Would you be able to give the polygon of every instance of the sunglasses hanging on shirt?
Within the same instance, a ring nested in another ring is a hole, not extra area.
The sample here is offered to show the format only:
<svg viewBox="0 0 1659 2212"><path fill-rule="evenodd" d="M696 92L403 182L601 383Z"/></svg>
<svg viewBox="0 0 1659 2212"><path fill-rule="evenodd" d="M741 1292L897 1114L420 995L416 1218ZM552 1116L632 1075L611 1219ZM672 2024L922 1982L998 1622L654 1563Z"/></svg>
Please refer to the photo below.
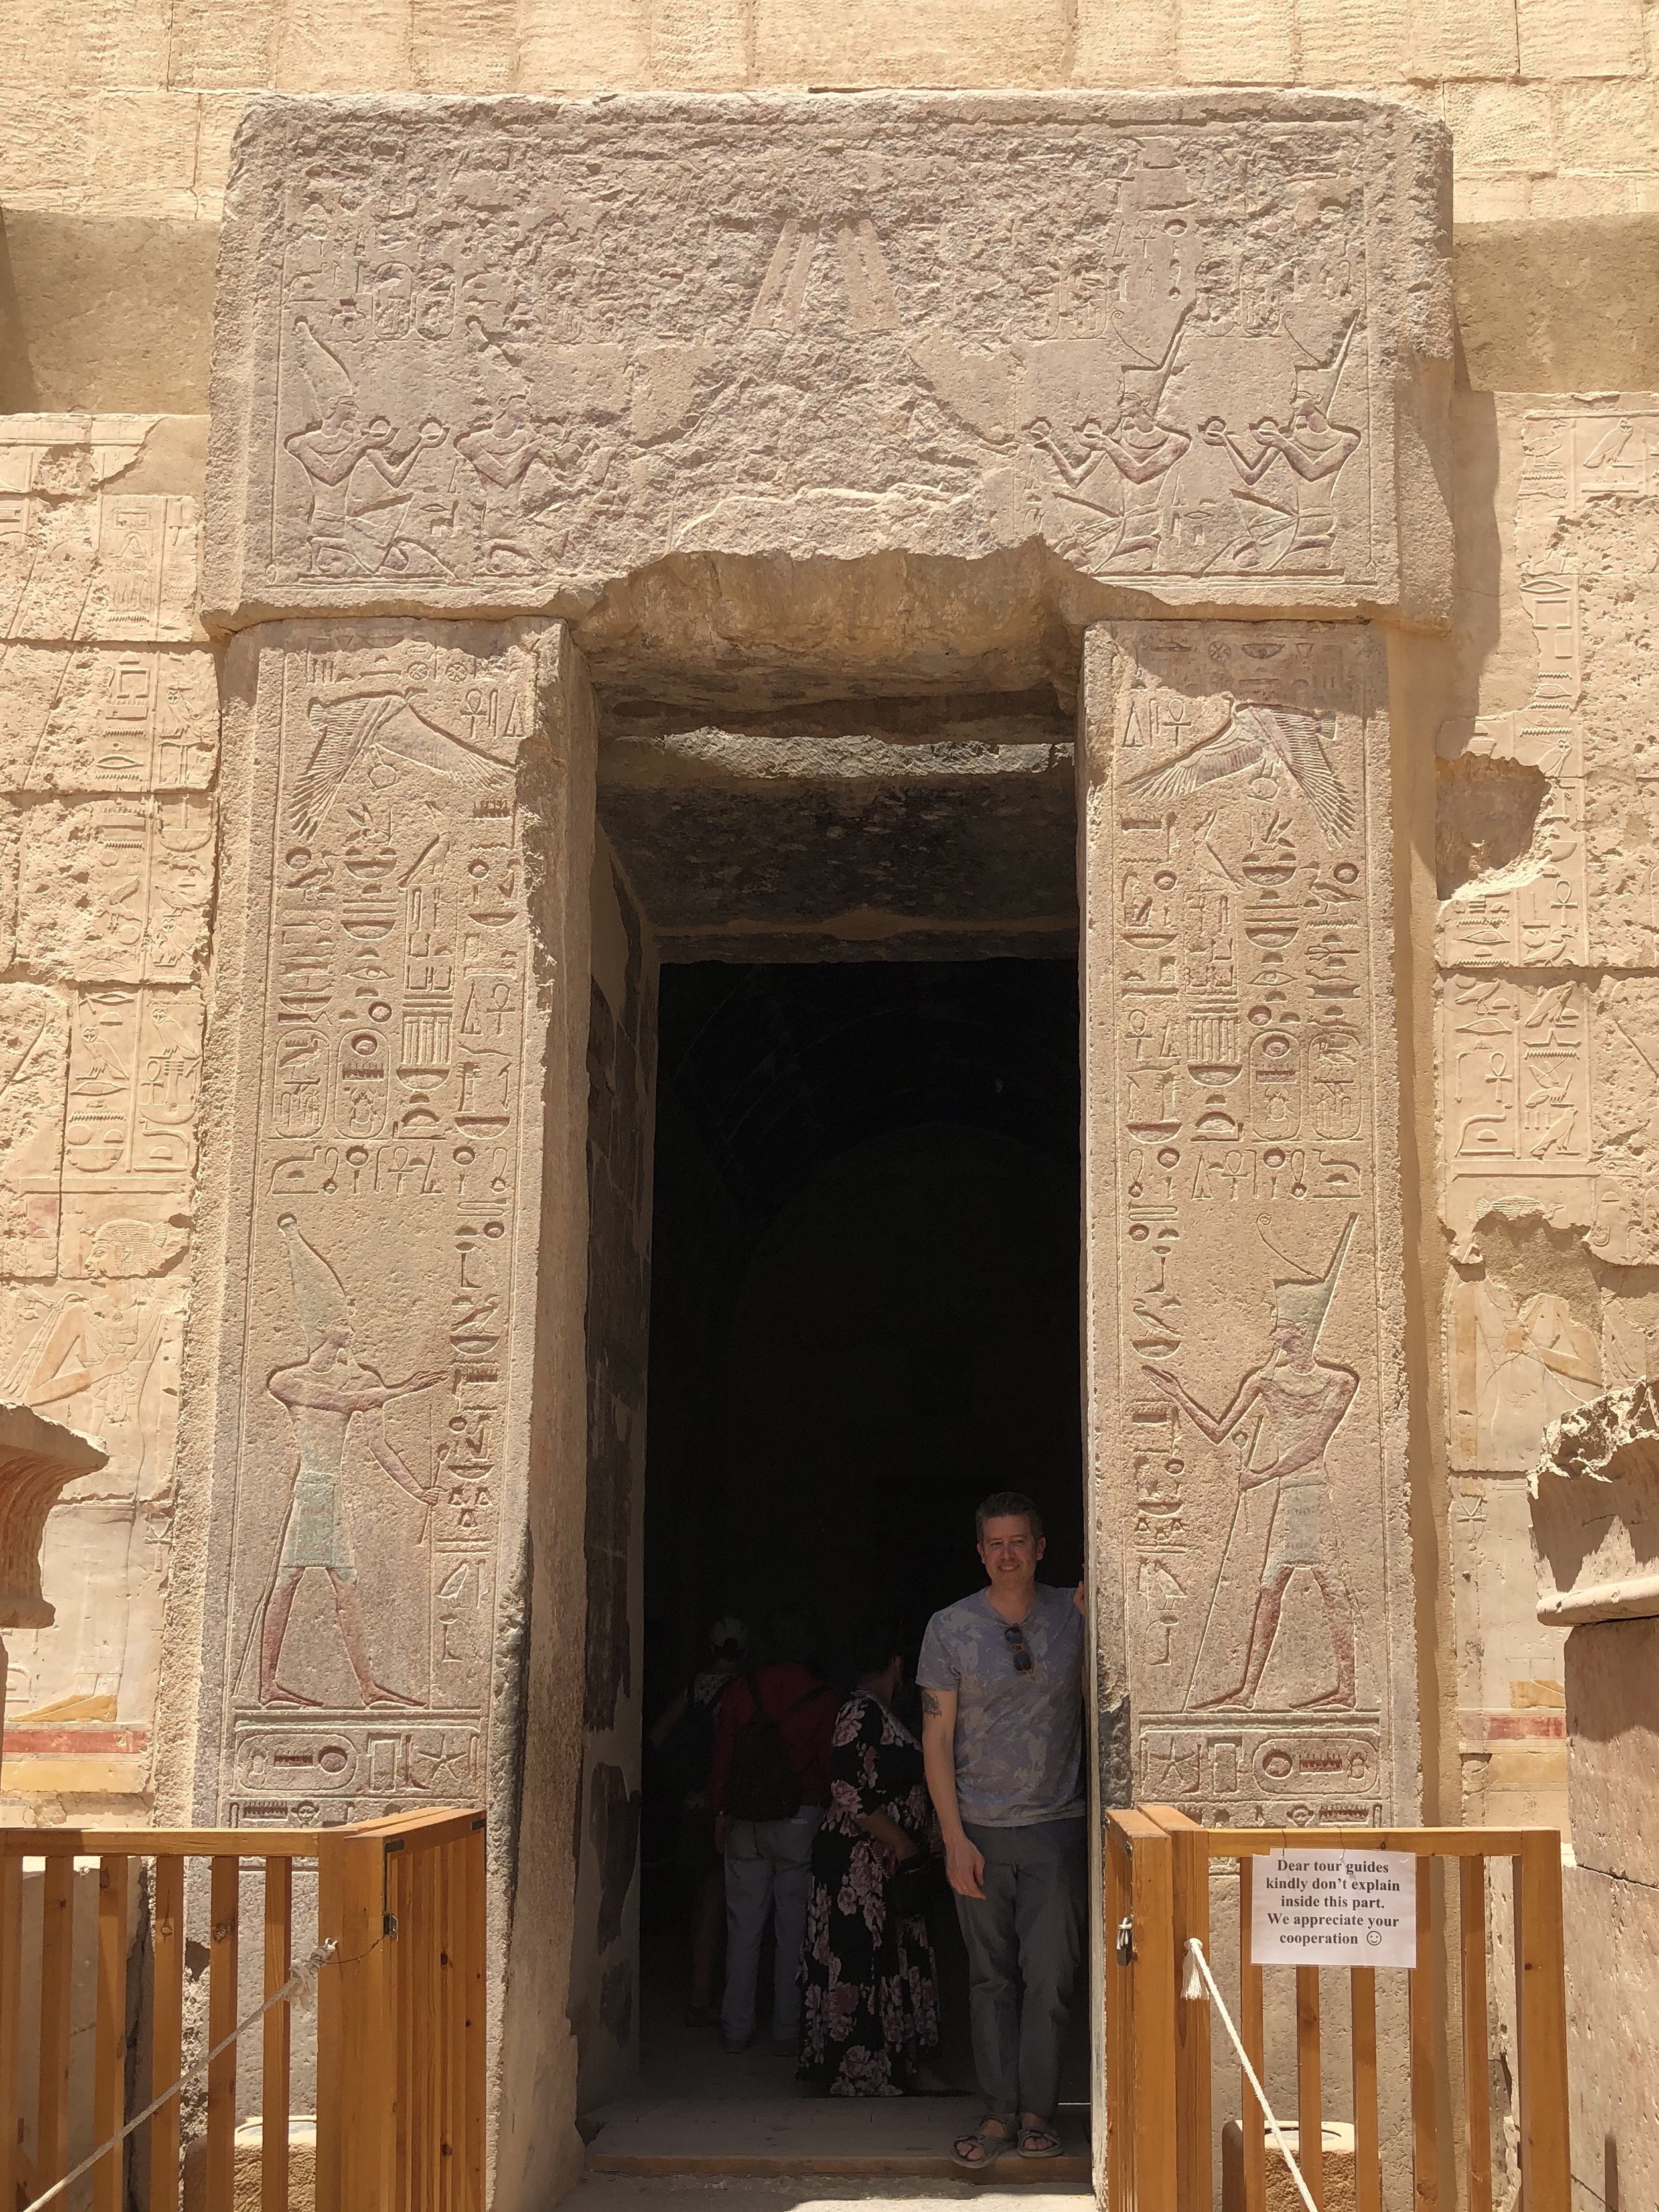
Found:
<svg viewBox="0 0 1659 2212"><path fill-rule="evenodd" d="M1023 1626L1018 1623L1006 1626L1004 1632L1005 1638L1011 1647L1013 1664L1016 1672L1021 1674L1030 1674L1034 1669L1034 1657L1025 1641Z"/></svg>

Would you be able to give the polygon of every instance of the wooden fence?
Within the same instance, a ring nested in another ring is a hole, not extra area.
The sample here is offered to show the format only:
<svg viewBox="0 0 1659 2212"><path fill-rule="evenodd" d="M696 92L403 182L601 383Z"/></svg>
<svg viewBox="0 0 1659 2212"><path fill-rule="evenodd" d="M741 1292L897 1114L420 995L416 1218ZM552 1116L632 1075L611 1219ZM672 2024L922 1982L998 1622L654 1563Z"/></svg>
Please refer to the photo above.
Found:
<svg viewBox="0 0 1659 2212"><path fill-rule="evenodd" d="M1191 1938L1210 1953L1211 1870L1215 1861L1237 1862L1239 1970L1236 1991L1222 1989L1249 2057L1280 2121L1296 2120L1298 2163L1322 2212L1325 2200L1321 1972L1348 1974L1355 2212L1384 2212L1384 2160L1379 2113L1379 2068L1408 2085L1412 2199L1417 2212L1461 2203L1470 2212L1495 2212L1490 2083L1488 1863L1509 1862L1515 1949L1520 2212L1571 2212L1560 1838L1555 1829L1269 1830L1200 1827L1170 1808L1150 1806L1109 1814L1105 1857L1108 2212L1212 2212L1214 2197L1212 2035L1223 2033L1209 2003L1182 1996ZM1398 1851L1416 1856L1417 1966L1407 1972L1405 2049L1378 2051L1377 1968L1261 1967L1250 1957L1254 1860L1275 1850ZM1295 1976L1296 2094L1292 2112L1264 2070L1264 1976L1272 1972ZM1265 2212L1267 2151L1264 2122L1240 2068L1244 2212ZM1447 1870L1448 1947L1460 1960L1455 2032L1436 1977L1432 1869L1438 1861ZM1460 2050L1462 2096L1453 2154L1459 2187L1442 2200L1442 2125L1451 2096L1442 2053Z"/></svg>
<svg viewBox="0 0 1659 2212"><path fill-rule="evenodd" d="M76 1860L98 1867L89 2153L111 2140L204 2051L230 2039L254 1989L271 1996L295 1972L295 1868L315 1867L317 1946L333 1949L316 1971L316 2212L483 2212L484 2191L485 1838L482 1814L447 1811L334 1827L283 1830L0 1830L0 2212L19 2212L70 2172L70 2073ZM201 2149L204 2212L233 2212L239 2113L259 2118L259 2212L289 2212L293 2036L290 2006L283 2002L214 2057L206 2075ZM185 2100L176 2096L90 2170L91 2212L123 2212L131 2161L145 2161L150 2212L179 2212ZM186 2036L186 1926L207 1939L205 2017ZM149 1974L148 2063L132 2063L129 1974ZM41 1861L38 1930L25 1929L25 1861ZM26 2082L23 2058L38 2008L38 2068ZM134 1905L149 1914L148 1953L135 1945ZM148 1863L149 1883L135 1899L134 1861ZM33 2117L35 2159L24 2156L23 2124ZM38 1932L39 1974L22 1972ZM252 1925L245 1915L250 1889L260 1899Z"/></svg>

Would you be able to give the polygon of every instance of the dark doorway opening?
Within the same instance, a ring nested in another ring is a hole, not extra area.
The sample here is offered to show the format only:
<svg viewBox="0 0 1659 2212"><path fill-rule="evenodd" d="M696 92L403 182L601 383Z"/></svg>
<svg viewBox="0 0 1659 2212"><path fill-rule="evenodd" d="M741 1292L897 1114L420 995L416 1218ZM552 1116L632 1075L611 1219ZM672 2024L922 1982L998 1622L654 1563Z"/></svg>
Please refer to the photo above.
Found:
<svg viewBox="0 0 1659 2212"><path fill-rule="evenodd" d="M872 1616L897 1624L912 1660L929 1613L981 1585L972 1510L990 1489L1024 1488L1043 1508L1049 1539L1042 1579L1069 1583L1083 1568L1082 1449L1079 1371L1079 1091L1075 959L665 966L660 989L644 1542L647 1730L706 1658L711 1623L734 1615L753 1630L780 1605L805 1612L816 1632L820 1671L842 1686L857 1630ZM684 2027L695 1869L687 1861L678 1790L647 1755L641 1860L641 2086L659 2094L793 2094L793 2065L763 2049L739 2062L721 2057L715 2033ZM963 1963L948 1905L938 1931L946 2021L945 2070L969 2091ZM1086 2099L1086 2030L1066 2093Z"/></svg>

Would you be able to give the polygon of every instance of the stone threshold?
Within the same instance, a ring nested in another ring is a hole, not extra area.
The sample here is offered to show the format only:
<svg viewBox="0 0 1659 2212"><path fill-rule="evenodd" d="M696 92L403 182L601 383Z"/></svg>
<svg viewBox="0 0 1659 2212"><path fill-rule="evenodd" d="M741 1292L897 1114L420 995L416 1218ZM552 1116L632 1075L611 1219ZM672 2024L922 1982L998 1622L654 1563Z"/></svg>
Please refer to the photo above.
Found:
<svg viewBox="0 0 1659 2212"><path fill-rule="evenodd" d="M1058 2158L1031 2161L1007 2153L988 2169L988 2183L975 2181L951 2164L947 2148L954 2136L974 2127L982 2110L976 2098L940 2098L860 2100L803 2098L799 2101L670 2099L623 2100L610 2109L587 2148L587 2170L593 2175L769 2178L826 2177L947 2181L976 2188L1085 2186L1091 2177L1086 2120L1081 2113L1062 2114L1063 2151Z"/></svg>

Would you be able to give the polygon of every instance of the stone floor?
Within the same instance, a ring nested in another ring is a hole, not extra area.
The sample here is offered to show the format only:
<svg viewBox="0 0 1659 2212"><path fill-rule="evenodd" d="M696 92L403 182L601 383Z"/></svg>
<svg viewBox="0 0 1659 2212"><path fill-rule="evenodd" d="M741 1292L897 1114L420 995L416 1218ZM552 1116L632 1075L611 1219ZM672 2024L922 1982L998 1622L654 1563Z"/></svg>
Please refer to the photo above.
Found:
<svg viewBox="0 0 1659 2212"><path fill-rule="evenodd" d="M568 2212L826 2212L854 2203L878 2209L890 2203L908 2212L931 2212L931 2208L958 2205L969 2200L994 2212L1087 2212L1095 2201L1086 2185L1007 2187L1000 2178L992 2183L925 2184L896 2179L876 2185L858 2179L812 2177L797 2180L675 2176L652 2178L592 2175L563 2201Z"/></svg>
<svg viewBox="0 0 1659 2212"><path fill-rule="evenodd" d="M776 2056L764 2036L739 2055L726 2055L715 2028L687 2025L684 1940L676 1929L650 1926L641 1948L641 2069L635 2093L583 2117L591 2176L620 2190L649 2179L653 2187L761 2189L742 2212L781 2212L826 2193L861 2197L870 2190L963 2192L977 2197L1012 2191L1024 2205L1088 2185L1087 2033L1068 2059L1060 2119L1065 2153L1054 2161L1025 2161L1009 2153L983 2185L960 2176L949 2162L950 2142L981 2117L967 2033L964 1960L954 1960L947 1943L954 1928L939 1931L944 2043L936 2063L961 2095L885 2100L830 2099L797 2082L793 2056ZM596 2199L590 2212L630 2212L626 2195ZM763 1959L761 1988L770 1987L770 1958Z"/></svg>
<svg viewBox="0 0 1659 2212"><path fill-rule="evenodd" d="M705 2100L644 2095L611 2106L588 2144L589 2173L627 2176L791 2178L816 2188L821 2177L885 2185L890 2179L957 2185L959 2177L948 2160L951 2138L975 2125L981 2110L977 2098ZM1087 2184L1089 2170L1087 2115L1073 2109L1060 2116L1065 2149L1058 2159L1036 2162L1006 2154L994 2170L996 2189L1017 2189L1024 2203L1031 2191ZM963 2179L961 2185L977 2194L983 2185Z"/></svg>

